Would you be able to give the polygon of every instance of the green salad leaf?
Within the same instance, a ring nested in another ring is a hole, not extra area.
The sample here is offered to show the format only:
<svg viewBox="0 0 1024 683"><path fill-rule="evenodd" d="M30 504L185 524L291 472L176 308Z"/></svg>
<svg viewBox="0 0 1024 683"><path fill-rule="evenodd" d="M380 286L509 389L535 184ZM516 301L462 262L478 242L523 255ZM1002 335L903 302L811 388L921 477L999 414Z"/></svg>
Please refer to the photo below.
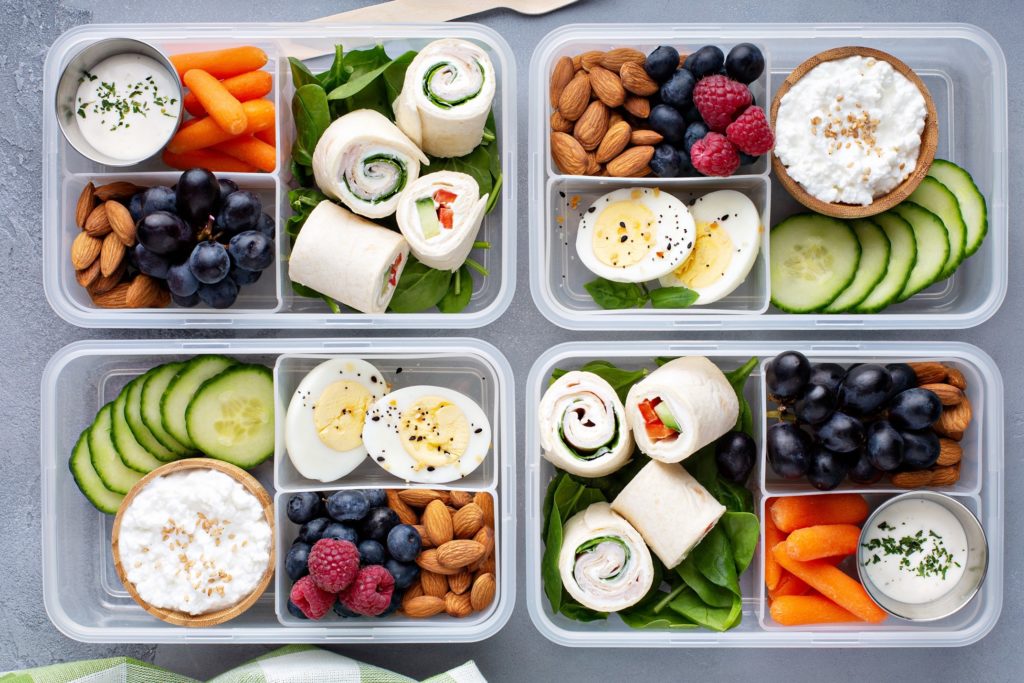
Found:
<svg viewBox="0 0 1024 683"><path fill-rule="evenodd" d="M643 283L617 282L600 277L584 283L584 288L601 308L608 310L619 310L633 308L643 308L649 301L654 308L667 309L681 309L690 307L699 297L698 293L685 287L665 287L650 289Z"/></svg>
<svg viewBox="0 0 1024 683"><path fill-rule="evenodd" d="M742 574L751 563L759 540L760 523L756 515L749 512L729 512L725 513L718 524L729 539L738 574Z"/></svg>
<svg viewBox="0 0 1024 683"><path fill-rule="evenodd" d="M318 141L331 122L331 118L329 108L324 90L318 84L307 84L298 88L292 101L292 112L296 128L296 136L292 149L293 160L300 165L312 166L312 156Z"/></svg>
<svg viewBox="0 0 1024 683"><path fill-rule="evenodd" d="M465 309L471 301L473 286L472 271L464 264L452 276L448 290L437 305L438 310L444 313L458 313Z"/></svg>
<svg viewBox="0 0 1024 683"><path fill-rule="evenodd" d="M629 389L637 382L644 378L649 373L645 368L631 371L622 369L607 361L601 360L595 360L587 363L580 368L581 371L590 372L599 376L611 385L621 400L625 401ZM568 371L556 368L552 373L552 382L563 375Z"/></svg>
<svg viewBox="0 0 1024 683"><path fill-rule="evenodd" d="M436 270L425 265L410 255L409 260L399 279L389 306L389 310L400 313L412 313L427 310L437 305L447 293L453 275L451 271Z"/></svg>
<svg viewBox="0 0 1024 683"><path fill-rule="evenodd" d="M742 614L742 599L738 596L734 595L728 607L716 607L704 602L694 590L683 590L669 605L672 611L687 619L691 620L696 624L715 631L725 631L739 624Z"/></svg>
<svg viewBox="0 0 1024 683"><path fill-rule="evenodd" d="M651 303L654 308L673 309L680 309L687 308L696 302L699 297L698 293L688 288L680 286L662 287L651 290L649 295Z"/></svg>
<svg viewBox="0 0 1024 683"><path fill-rule="evenodd" d="M297 90L301 87L308 84L320 84L317 78L302 61L294 57L288 57L294 88Z"/></svg>

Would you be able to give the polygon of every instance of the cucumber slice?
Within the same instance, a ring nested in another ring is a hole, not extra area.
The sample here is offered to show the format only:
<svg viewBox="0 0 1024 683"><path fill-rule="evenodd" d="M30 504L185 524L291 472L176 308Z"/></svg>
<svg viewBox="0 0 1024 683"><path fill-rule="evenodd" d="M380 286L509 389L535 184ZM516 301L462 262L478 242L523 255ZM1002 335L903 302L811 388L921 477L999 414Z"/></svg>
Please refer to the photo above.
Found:
<svg viewBox="0 0 1024 683"><path fill-rule="evenodd" d="M934 178L926 176L916 190L906 200L921 206L936 215L942 222L948 234L950 250L938 279L944 279L950 276L965 258L966 229L956 197L940 182Z"/></svg>
<svg viewBox="0 0 1024 683"><path fill-rule="evenodd" d="M254 467L273 455L275 438L273 381L271 371L262 365L236 364L205 382L198 390L187 408L186 419L189 436L199 450L209 456L245 468Z"/></svg>
<svg viewBox="0 0 1024 683"><path fill-rule="evenodd" d="M770 258L771 300L776 307L786 312L801 313L822 309L836 299L852 282L857 272L861 250L860 244L852 228L842 221L818 214L804 213L786 219L770 230Z"/></svg>
<svg viewBox="0 0 1024 683"><path fill-rule="evenodd" d="M124 465L112 441L111 434L112 418L112 403L108 403L99 412L89 430L88 444L91 464L106 489L119 494L127 494L131 487L142 478L142 474Z"/></svg>
<svg viewBox="0 0 1024 683"><path fill-rule="evenodd" d="M874 288L865 299L851 309L854 313L875 313L897 301L909 278L917 259L917 247L913 229L908 222L897 214L889 211L872 217L872 220L884 230L890 243L890 253L887 268L882 279Z"/></svg>
<svg viewBox="0 0 1024 683"><path fill-rule="evenodd" d="M676 432L680 432L681 430L679 425L667 404L663 402L658 404L654 409L656 413L666 427Z"/></svg>
<svg viewBox="0 0 1024 683"><path fill-rule="evenodd" d="M144 474L149 472L165 464L146 450L135 438L125 418L125 410L129 386L133 383L139 381L137 377L123 389L113 403L111 411L111 433L114 446L123 463L128 467Z"/></svg>
<svg viewBox="0 0 1024 683"><path fill-rule="evenodd" d="M961 215L966 228L965 258L975 253L981 245L988 230L988 218L987 205L984 197L977 187L972 177L966 170L947 160L935 159L929 169L928 176L935 178L945 186L957 199Z"/></svg>
<svg viewBox="0 0 1024 683"><path fill-rule="evenodd" d="M176 374L185 366L185 362L176 362L162 365L154 368L148 373L142 389L140 409L142 421L157 440L167 449L179 456L186 456L191 454L192 450L184 445L172 436L163 426L160 409L161 400L168 386Z"/></svg>
<svg viewBox="0 0 1024 683"><path fill-rule="evenodd" d="M917 204L905 201L891 210L908 222L913 230L917 249L916 261L910 275L898 300L903 301L929 286L938 279L948 258L950 249L947 232L941 220L934 214Z"/></svg>
<svg viewBox="0 0 1024 683"><path fill-rule="evenodd" d="M236 363L234 359L218 355L204 355L191 359L172 379L162 397L160 405L161 419L164 429L176 440L193 451L196 447L189 437L185 421L185 412L194 394L203 383Z"/></svg>
<svg viewBox="0 0 1024 683"><path fill-rule="evenodd" d="M850 222L861 246L861 259L853 282L830 304L822 310L827 313L838 313L848 311L865 299L886 274L891 248L889 241L883 229L869 219L858 219Z"/></svg>
<svg viewBox="0 0 1024 683"><path fill-rule="evenodd" d="M80 436L72 452L69 462L69 468L76 483L79 488L92 505L102 512L108 514L116 514L124 497L106 488L93 466L88 442L90 429L88 427Z"/></svg>
<svg viewBox="0 0 1024 683"><path fill-rule="evenodd" d="M126 387L127 393L124 409L124 417L136 441L144 448L164 463L179 459L179 455L163 446L144 423L141 416L141 400L144 383L152 371L150 371L138 377Z"/></svg>

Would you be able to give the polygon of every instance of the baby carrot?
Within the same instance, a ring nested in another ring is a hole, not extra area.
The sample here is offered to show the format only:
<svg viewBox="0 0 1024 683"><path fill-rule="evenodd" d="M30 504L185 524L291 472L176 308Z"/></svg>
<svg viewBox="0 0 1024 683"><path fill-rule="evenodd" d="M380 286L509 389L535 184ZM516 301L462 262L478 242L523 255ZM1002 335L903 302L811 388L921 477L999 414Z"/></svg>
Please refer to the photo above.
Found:
<svg viewBox="0 0 1024 683"><path fill-rule="evenodd" d="M184 170L197 167L205 168L211 171L220 172L254 172L258 170L250 165L233 157L220 152L206 149L198 149L178 154L165 150L162 157L164 163L173 168Z"/></svg>
<svg viewBox="0 0 1024 683"><path fill-rule="evenodd" d="M271 172L275 169L277 161L276 148L252 136L243 136L215 145L213 149L233 157L264 171Z"/></svg>
<svg viewBox="0 0 1024 683"><path fill-rule="evenodd" d="M210 117L205 117L186 127L180 129L166 146L169 151L176 154L209 147L231 139L235 136L225 131ZM274 126L275 111L273 103L267 100L254 100L241 104L246 117L247 124L243 134L252 134L258 131Z"/></svg>
<svg viewBox="0 0 1024 683"><path fill-rule="evenodd" d="M776 525L782 532L788 533L796 529L821 524L860 524L867 518L868 512L867 504L863 497L857 494L831 494L825 495L790 496L777 499L771 509L771 514Z"/></svg>
<svg viewBox="0 0 1024 683"><path fill-rule="evenodd" d="M788 555L787 541L776 545L772 552L781 566L805 582L824 596L858 617L866 621L876 623L886 620L887 614L873 602L861 584L837 568L824 561L801 562L793 559Z"/></svg>
<svg viewBox="0 0 1024 683"><path fill-rule="evenodd" d="M184 83L198 99L211 118L225 131L234 135L240 135L246 128L247 121L241 102L231 94L221 82L206 72L200 69L193 69L186 72L183 77Z"/></svg>
<svg viewBox="0 0 1024 683"><path fill-rule="evenodd" d="M240 102L258 99L268 94L272 88L272 77L270 73L265 71L252 71L225 79L221 83L228 92ZM201 103L195 93L190 92L183 98L183 106L192 116L199 117L207 115L207 111Z"/></svg>
<svg viewBox="0 0 1024 683"><path fill-rule="evenodd" d="M861 621L858 617L826 598L815 595L786 595L777 597L771 604L770 611L772 618L781 625L790 626L830 623L855 622Z"/></svg>
<svg viewBox="0 0 1024 683"><path fill-rule="evenodd" d="M810 587L802 580L790 573L780 568L782 573L775 588L768 591L769 598L774 600L781 596L804 595L811 591Z"/></svg>
<svg viewBox="0 0 1024 683"><path fill-rule="evenodd" d="M844 556L855 553L857 549L861 530L857 526L849 524L822 524L794 530L787 539L787 551L790 557L796 560L805 561L820 559L827 557Z"/></svg>
<svg viewBox="0 0 1024 683"><path fill-rule="evenodd" d="M777 499L772 499L766 504L765 525L765 548L769 551L765 553L765 583L768 589L772 590L776 588L782 575L782 570L770 551L776 545L787 537L775 526L771 511Z"/></svg>
<svg viewBox="0 0 1024 683"><path fill-rule="evenodd" d="M272 146L276 146L276 132L274 126L254 133L255 137Z"/></svg>
<svg viewBox="0 0 1024 683"><path fill-rule="evenodd" d="M265 52L256 46L243 46L227 49L198 52L184 53L170 56L170 60L174 65L180 78L190 69L202 69L214 77L219 79L232 77L247 72L261 69L266 63L268 58Z"/></svg>

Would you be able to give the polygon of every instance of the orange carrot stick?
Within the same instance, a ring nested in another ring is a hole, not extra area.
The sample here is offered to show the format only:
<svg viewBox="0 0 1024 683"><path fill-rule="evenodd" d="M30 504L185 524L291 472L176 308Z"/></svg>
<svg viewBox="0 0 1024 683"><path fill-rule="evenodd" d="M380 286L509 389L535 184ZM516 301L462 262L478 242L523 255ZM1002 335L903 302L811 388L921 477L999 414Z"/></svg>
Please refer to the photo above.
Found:
<svg viewBox="0 0 1024 683"><path fill-rule="evenodd" d="M192 69L185 73L183 79L184 84L195 94L212 119L225 131L233 135L240 135L246 128L247 121L242 105L225 87L220 81L201 69Z"/></svg>
<svg viewBox="0 0 1024 683"><path fill-rule="evenodd" d="M274 127L272 127L256 132L254 135L256 138L272 146L276 147L276 131Z"/></svg>
<svg viewBox="0 0 1024 683"><path fill-rule="evenodd" d="M226 90L240 102L262 98L272 90L272 75L266 71L252 71L233 77L225 79L220 82ZM190 92L183 98L183 106L192 116L199 117L207 115L207 111L195 93Z"/></svg>
<svg viewBox="0 0 1024 683"><path fill-rule="evenodd" d="M815 624L853 622L863 621L827 598L815 595L785 595L777 598L771 604L770 611L772 618L781 625L792 626Z"/></svg>
<svg viewBox="0 0 1024 683"><path fill-rule="evenodd" d="M775 600L779 597L783 596L798 595L804 595L811 592L811 588L802 580L790 573L780 569L781 575L775 589L769 589L768 594L770 599Z"/></svg>
<svg viewBox="0 0 1024 683"><path fill-rule="evenodd" d="M162 157L164 163L173 168L184 170L198 167L217 172L257 172L256 168L231 156L215 151L204 149L198 149L179 154L165 150Z"/></svg>
<svg viewBox="0 0 1024 683"><path fill-rule="evenodd" d="M174 65L180 78L187 72L192 69L201 69L218 79L229 78L247 72L261 69L267 62L267 55L262 49L252 46L243 46L227 49L185 53L170 56L170 60Z"/></svg>
<svg viewBox="0 0 1024 683"><path fill-rule="evenodd" d="M214 146L213 149L233 157L264 171L271 172L275 169L277 161L276 148L252 136L243 136L219 144Z"/></svg>
<svg viewBox="0 0 1024 683"><path fill-rule="evenodd" d="M777 589L782 573L781 566L776 562L771 552L775 545L785 540L786 536L775 525L771 511L777 499L772 499L766 504L765 517L765 547L767 551L765 555L765 584L769 590Z"/></svg>
<svg viewBox="0 0 1024 683"><path fill-rule="evenodd" d="M861 584L837 568L823 561L802 562L793 559L788 555L787 541L776 545L772 552L781 566L805 582L824 596L858 617L866 621L877 623L885 620L888 614L873 602Z"/></svg>
<svg viewBox="0 0 1024 683"><path fill-rule="evenodd" d="M167 146L168 150L176 154L209 147L231 139L235 136L222 129L211 117L204 117L186 128L179 129ZM243 134L250 135L258 131L274 126L274 120L275 112L273 103L267 100L254 100L241 104L246 117L247 125Z"/></svg>
<svg viewBox="0 0 1024 683"><path fill-rule="evenodd" d="M867 504L863 497L857 494L831 494L825 495L790 496L777 499L770 512L776 525L782 531L788 533L796 529L821 524L860 524L867 518L868 512Z"/></svg>
<svg viewBox="0 0 1024 683"><path fill-rule="evenodd" d="M791 558L802 561L807 561L831 557L850 555L856 552L858 546L861 528L850 524L822 524L794 530L787 539L787 551Z"/></svg>

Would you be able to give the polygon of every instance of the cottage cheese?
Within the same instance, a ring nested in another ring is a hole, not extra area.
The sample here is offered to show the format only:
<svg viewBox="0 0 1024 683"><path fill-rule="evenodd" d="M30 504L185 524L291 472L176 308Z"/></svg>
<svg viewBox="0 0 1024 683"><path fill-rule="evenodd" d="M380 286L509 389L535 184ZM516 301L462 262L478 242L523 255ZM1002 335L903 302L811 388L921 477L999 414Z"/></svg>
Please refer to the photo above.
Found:
<svg viewBox="0 0 1024 683"><path fill-rule="evenodd" d="M196 615L211 612L237 604L255 589L269 564L272 533L259 500L228 475L209 469L197 469L156 478L137 494L122 515L119 540L120 559L128 580L133 584L140 597L152 605Z"/></svg>
<svg viewBox="0 0 1024 683"><path fill-rule="evenodd" d="M776 119L775 154L786 167L789 175L814 197L825 202L868 205L900 184L916 168L927 111L924 97L916 86L887 62L869 57L853 56L848 58L821 63L798 80L781 100Z"/></svg>

